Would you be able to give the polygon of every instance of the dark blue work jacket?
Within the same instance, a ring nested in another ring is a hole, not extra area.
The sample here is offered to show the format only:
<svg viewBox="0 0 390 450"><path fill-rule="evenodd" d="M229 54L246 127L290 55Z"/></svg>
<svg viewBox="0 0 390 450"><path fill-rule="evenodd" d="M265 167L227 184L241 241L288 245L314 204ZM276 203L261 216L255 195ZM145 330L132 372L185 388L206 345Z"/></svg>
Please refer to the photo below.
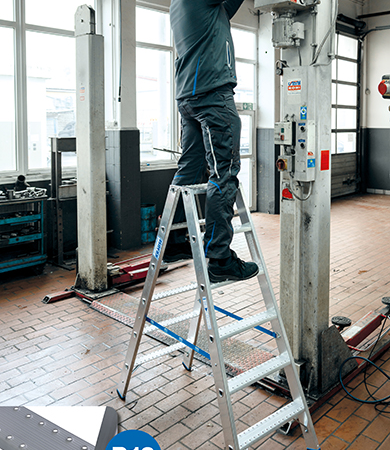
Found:
<svg viewBox="0 0 390 450"><path fill-rule="evenodd" d="M219 87L230 84L234 87L237 83L235 68L234 48L230 28L230 20L237 11L244 0L171 0L170 13L171 24L178 56L175 62L176 74L176 96L178 100L207 92Z"/></svg>

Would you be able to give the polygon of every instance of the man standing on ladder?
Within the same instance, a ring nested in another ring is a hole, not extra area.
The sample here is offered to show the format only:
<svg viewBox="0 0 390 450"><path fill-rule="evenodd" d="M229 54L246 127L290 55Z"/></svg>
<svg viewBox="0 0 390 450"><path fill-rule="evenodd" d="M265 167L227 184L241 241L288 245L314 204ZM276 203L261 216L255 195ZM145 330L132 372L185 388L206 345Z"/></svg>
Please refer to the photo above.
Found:
<svg viewBox="0 0 390 450"><path fill-rule="evenodd" d="M243 280L255 276L259 270L256 263L242 261L230 247L233 236L233 229L231 224L238 185L238 175L240 168L240 141L241 121L237 112L233 97L233 90L237 83L233 42L230 29L230 20L245 0L172 0L170 10L171 24L178 56L175 63L176 71L176 97L181 118L181 141L182 153L172 185L190 185L200 183L208 167L209 173L206 202L206 230L204 238L205 256L209 258L208 272L211 283L229 280ZM185 236L186 230L176 230L171 233L164 256L164 262L170 262L192 258L191 247ZM173 222L184 222L184 209L180 203Z"/></svg>

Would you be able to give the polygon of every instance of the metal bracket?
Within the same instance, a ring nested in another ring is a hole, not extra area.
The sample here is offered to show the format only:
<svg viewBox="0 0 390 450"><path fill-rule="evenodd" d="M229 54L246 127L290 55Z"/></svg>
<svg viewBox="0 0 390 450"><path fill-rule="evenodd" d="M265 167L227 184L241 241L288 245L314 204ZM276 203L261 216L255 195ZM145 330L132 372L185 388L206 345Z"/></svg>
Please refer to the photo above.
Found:
<svg viewBox="0 0 390 450"><path fill-rule="evenodd" d="M79 36L87 34L96 34L96 26L95 13L94 9L86 5L78 6L75 16L75 36Z"/></svg>

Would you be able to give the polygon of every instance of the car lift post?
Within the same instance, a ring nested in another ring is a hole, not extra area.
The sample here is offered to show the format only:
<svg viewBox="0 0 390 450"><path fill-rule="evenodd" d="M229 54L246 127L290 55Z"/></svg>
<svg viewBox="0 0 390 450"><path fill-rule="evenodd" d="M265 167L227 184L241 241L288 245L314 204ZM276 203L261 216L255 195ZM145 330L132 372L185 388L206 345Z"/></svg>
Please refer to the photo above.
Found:
<svg viewBox="0 0 390 450"><path fill-rule="evenodd" d="M281 48L281 58L276 65L276 73L281 76L281 116L274 129L274 142L282 148L277 164L281 177L281 183L280 298L281 311L292 350L300 369L301 382L315 398L337 381L331 374L337 372L337 366L351 354L335 326L329 327L330 212L331 100L331 81L335 26L338 8L338 0L321 1L315 0L255 0L254 6L264 12L273 12L272 40L275 48Z"/></svg>
<svg viewBox="0 0 390 450"><path fill-rule="evenodd" d="M103 36L95 34L95 13L93 9L84 5L78 8L75 15L76 43L76 127L77 149L77 203L78 243L78 264L77 287L94 292L100 292L107 289L107 235L106 214L105 133L104 104L104 43Z"/></svg>

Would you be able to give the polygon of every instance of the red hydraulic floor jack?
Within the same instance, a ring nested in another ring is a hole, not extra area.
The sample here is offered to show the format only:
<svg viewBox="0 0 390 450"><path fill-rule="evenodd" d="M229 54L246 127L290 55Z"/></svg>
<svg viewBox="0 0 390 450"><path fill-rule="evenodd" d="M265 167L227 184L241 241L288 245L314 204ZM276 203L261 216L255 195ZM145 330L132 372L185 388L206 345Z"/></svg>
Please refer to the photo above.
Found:
<svg viewBox="0 0 390 450"><path fill-rule="evenodd" d="M129 285L144 281L147 275L151 257L151 253L143 255L122 261L115 264L109 263L107 264L109 289L125 287ZM42 301L45 303L51 303L78 295L77 289L73 287L68 289L51 294L46 295ZM81 297L88 299L88 297L83 293ZM166 270L167 266L162 268L162 270Z"/></svg>

